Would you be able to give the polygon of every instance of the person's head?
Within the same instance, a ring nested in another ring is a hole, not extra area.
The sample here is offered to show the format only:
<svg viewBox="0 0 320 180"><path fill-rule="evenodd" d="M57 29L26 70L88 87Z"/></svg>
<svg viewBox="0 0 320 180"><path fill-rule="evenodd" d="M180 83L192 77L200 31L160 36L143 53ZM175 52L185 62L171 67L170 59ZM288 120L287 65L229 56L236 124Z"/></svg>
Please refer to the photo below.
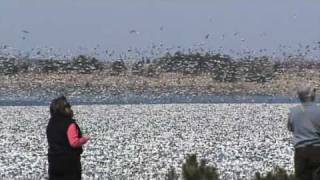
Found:
<svg viewBox="0 0 320 180"><path fill-rule="evenodd" d="M316 89L314 88L309 84L305 84L301 86L298 89L297 94L301 103L311 102L315 101L316 93Z"/></svg>
<svg viewBox="0 0 320 180"><path fill-rule="evenodd" d="M70 104L67 100L65 96L61 96L53 100L52 101L50 105L50 113L51 117L60 116L68 118L72 118L73 116L73 111Z"/></svg>

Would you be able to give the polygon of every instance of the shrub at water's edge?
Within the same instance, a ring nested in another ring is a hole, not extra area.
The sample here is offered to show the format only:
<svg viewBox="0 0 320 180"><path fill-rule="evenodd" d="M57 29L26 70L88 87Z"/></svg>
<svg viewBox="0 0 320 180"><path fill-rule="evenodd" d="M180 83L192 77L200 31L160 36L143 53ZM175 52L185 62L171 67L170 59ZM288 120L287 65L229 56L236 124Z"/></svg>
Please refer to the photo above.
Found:
<svg viewBox="0 0 320 180"><path fill-rule="evenodd" d="M189 154L191 155L187 155L185 163L182 166L182 174L181 176L183 180L220 180L219 175L216 167L207 165L205 159L201 160L199 165L196 154ZM275 167L272 171L270 171L263 175L259 172L255 173L254 177L249 177L246 179L257 180L293 180L295 179L293 174L292 173L288 173L285 169L279 167ZM166 180L178 180L180 176L176 172L176 170L172 167L171 167L166 175Z"/></svg>
<svg viewBox="0 0 320 180"><path fill-rule="evenodd" d="M174 168L175 167L171 167L168 171L168 173L166 175L166 180L178 180L179 178L179 176L176 172Z"/></svg>
<svg viewBox="0 0 320 180"><path fill-rule="evenodd" d="M186 161L182 166L182 176L184 180L217 180L219 179L219 175L216 168L212 166L207 165L205 160L201 160L200 165L198 161L196 154L191 154L186 156ZM167 180L176 180L180 177L176 173L173 167L168 172L167 176L166 177Z"/></svg>
<svg viewBox="0 0 320 180"><path fill-rule="evenodd" d="M254 178L252 179L255 180L295 180L295 178L293 174L287 173L287 171L282 168L278 167L275 167L274 170L267 172L266 175L261 175L261 173L257 172L256 173Z"/></svg>

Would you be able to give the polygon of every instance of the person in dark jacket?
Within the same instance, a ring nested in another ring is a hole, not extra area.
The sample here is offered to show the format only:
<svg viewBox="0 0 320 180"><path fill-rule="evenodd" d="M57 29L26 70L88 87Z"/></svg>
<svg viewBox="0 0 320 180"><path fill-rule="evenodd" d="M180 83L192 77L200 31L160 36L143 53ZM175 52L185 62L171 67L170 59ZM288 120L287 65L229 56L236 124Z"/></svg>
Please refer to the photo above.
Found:
<svg viewBox="0 0 320 180"><path fill-rule="evenodd" d="M70 104L64 96L62 96L53 100L50 105L50 114L51 116L46 130L48 145L48 155L49 169L48 167L49 180L81 180L81 155L83 151L82 147L90 138L82 136L81 130L76 122L73 118L73 112Z"/></svg>
<svg viewBox="0 0 320 180"><path fill-rule="evenodd" d="M295 175L297 180L319 180L320 154L320 110L319 106L315 104L316 89L307 84L299 88L297 93L300 100L301 104L290 109L288 123L288 129L293 133L294 145L295 150L294 153L294 159Z"/></svg>

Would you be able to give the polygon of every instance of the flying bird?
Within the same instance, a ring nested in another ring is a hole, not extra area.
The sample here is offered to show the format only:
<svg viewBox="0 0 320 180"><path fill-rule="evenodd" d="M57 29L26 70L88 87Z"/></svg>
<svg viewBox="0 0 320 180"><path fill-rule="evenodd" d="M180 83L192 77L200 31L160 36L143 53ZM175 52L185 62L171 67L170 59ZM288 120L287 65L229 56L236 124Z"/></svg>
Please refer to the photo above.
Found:
<svg viewBox="0 0 320 180"><path fill-rule="evenodd" d="M259 35L262 37L267 36L267 34L268 33L264 32Z"/></svg>
<svg viewBox="0 0 320 180"><path fill-rule="evenodd" d="M294 14L293 17L293 19L296 19L297 18L297 14Z"/></svg>
<svg viewBox="0 0 320 180"><path fill-rule="evenodd" d="M138 31L134 30L130 30L129 33L132 34L138 34L136 35L140 34Z"/></svg>
<svg viewBox="0 0 320 180"><path fill-rule="evenodd" d="M220 37L222 41L223 40L225 39L225 35L224 34Z"/></svg>
<svg viewBox="0 0 320 180"><path fill-rule="evenodd" d="M30 32L26 30L22 30L23 33L27 34L31 33Z"/></svg>

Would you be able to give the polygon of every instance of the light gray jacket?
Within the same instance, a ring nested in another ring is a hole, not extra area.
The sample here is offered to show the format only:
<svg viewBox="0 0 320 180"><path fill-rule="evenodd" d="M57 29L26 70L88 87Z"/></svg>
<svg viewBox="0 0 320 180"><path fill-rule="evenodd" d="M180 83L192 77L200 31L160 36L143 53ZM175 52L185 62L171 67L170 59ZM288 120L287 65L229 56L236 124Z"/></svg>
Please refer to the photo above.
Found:
<svg viewBox="0 0 320 180"><path fill-rule="evenodd" d="M291 108L289 113L288 124L288 129L293 132L294 140L294 144L295 148L308 146L311 145L316 146L320 146L320 108L314 103L309 103L304 103L301 105Z"/></svg>

